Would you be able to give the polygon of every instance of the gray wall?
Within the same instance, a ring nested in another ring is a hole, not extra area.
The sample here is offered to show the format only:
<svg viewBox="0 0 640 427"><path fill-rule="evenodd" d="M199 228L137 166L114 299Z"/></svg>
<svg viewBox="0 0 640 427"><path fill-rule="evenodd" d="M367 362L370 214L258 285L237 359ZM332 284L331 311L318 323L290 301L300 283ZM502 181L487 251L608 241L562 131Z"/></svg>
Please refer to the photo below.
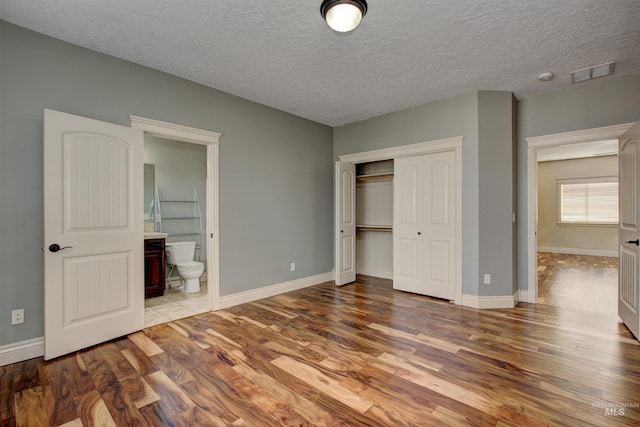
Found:
<svg viewBox="0 0 640 427"><path fill-rule="evenodd" d="M43 336L42 222L43 208L42 142L43 110L47 108L128 126L131 114L223 133L220 148L220 264L221 294L225 295L331 271L333 264L332 226L333 214L332 130L328 127L163 73L82 48L0 21L0 242L0 269L3 273L0 303L0 345ZM10 310L25 308L25 325L10 326ZM289 262L296 262L296 272L289 272Z"/></svg>
<svg viewBox="0 0 640 427"><path fill-rule="evenodd" d="M537 240L538 250L553 251L553 248L607 250L617 253L618 247L618 225L559 225L557 179L563 179L597 177L618 176L618 156L609 156L542 162L538 162L538 192L537 196L538 204L538 215Z"/></svg>
<svg viewBox="0 0 640 427"><path fill-rule="evenodd" d="M478 93L468 93L360 122L334 128L334 156L337 161L339 155L356 153L378 149L418 143L463 135L462 234L464 243L462 248L463 266L463 292L477 295L479 266L478 251L479 247L478 226L478 139Z"/></svg>
<svg viewBox="0 0 640 427"><path fill-rule="evenodd" d="M144 136L144 162L155 166L155 184L158 189L161 200L195 200L194 189L197 189L200 203L200 213L202 221L202 228L199 236L190 236L168 237L167 241L196 241L201 252L196 252L197 261L206 262L206 246L204 242L206 227L206 186L207 164L207 146L198 144L188 143L150 136ZM161 203L162 216L190 217L196 215L195 204L186 203ZM198 229L199 225L193 220L174 220L162 221L162 232L179 234L186 233L192 233Z"/></svg>
<svg viewBox="0 0 640 427"><path fill-rule="evenodd" d="M462 207L462 256L463 268L462 277L463 293L476 296L496 296L513 295L515 289L514 280L515 262L513 250L515 236L512 218L514 203L513 177L514 127L515 104L511 92L480 91L457 96L334 129L334 157L345 154L349 154L458 136L463 136ZM492 273L492 285L481 285L484 273Z"/></svg>
<svg viewBox="0 0 640 427"><path fill-rule="evenodd" d="M479 172L478 180L479 186L479 275L475 283L480 283L477 295L485 296L500 295L512 295L517 288L514 279L515 262L512 243L515 239L515 232L512 217L514 203L513 198L513 178L515 142L513 128L513 116L515 112L514 98L510 92L480 91L478 95L478 124L479 146L478 154ZM483 277L486 273L491 274L491 284L483 285Z"/></svg>
<svg viewBox="0 0 640 427"><path fill-rule="evenodd" d="M633 122L640 120L640 74L579 84L567 89L531 97L518 101L518 210L519 214L518 229L518 284L521 289L526 289L528 285L527 276L528 272L527 205L528 198L527 189L527 137L539 136Z"/></svg>

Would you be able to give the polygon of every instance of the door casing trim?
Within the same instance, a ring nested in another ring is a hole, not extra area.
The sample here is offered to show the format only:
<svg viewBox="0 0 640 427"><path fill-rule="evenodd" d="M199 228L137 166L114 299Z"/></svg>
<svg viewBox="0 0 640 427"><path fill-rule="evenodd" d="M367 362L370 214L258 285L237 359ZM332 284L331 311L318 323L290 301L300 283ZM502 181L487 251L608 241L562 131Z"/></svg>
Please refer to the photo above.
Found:
<svg viewBox="0 0 640 427"><path fill-rule="evenodd" d="M537 239L536 235L537 223L537 152L538 148L596 141L610 139L617 139L633 125L633 123L622 124L553 134L524 138L527 142L527 259L527 302L535 304L538 296L537 275Z"/></svg>
<svg viewBox="0 0 640 427"><path fill-rule="evenodd" d="M155 136L183 142L205 145L207 149L206 212L206 220L207 252L207 279L209 304L209 309L216 310L220 308L219 267L220 263L219 252L219 145L221 133L189 127L172 123L136 116L130 114L131 127L143 130L145 135Z"/></svg>

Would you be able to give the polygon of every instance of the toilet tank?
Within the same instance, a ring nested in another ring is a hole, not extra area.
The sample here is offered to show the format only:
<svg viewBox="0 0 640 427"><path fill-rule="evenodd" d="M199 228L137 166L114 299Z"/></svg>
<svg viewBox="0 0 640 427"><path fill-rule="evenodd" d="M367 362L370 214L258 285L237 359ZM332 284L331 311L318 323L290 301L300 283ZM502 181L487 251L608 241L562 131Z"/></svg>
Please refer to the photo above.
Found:
<svg viewBox="0 0 640 427"><path fill-rule="evenodd" d="M165 244L165 249L167 256L167 261L169 264L176 265L181 262L189 261L193 261L194 256L195 252L195 241L191 241L187 242L169 242Z"/></svg>

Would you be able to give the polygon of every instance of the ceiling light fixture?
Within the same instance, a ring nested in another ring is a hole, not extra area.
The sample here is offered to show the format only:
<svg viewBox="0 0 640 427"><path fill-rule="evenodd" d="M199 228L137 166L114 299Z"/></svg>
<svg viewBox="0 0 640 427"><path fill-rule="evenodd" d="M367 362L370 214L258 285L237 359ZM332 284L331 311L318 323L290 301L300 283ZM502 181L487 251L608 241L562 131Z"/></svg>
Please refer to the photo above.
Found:
<svg viewBox="0 0 640 427"><path fill-rule="evenodd" d="M323 0L320 8L320 12L322 16L326 21L330 28L337 32L344 33L348 33L356 29L367 12L367 4L365 0Z"/></svg>

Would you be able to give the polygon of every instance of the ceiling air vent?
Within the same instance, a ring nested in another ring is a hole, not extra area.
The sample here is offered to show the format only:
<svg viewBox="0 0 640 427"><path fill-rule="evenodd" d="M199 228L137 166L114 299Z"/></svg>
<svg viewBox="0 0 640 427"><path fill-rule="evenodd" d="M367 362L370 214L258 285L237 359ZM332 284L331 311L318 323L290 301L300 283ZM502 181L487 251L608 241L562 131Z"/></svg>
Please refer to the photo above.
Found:
<svg viewBox="0 0 640 427"><path fill-rule="evenodd" d="M571 83L577 83L593 79L610 75L614 73L615 65L615 61L583 69L571 72Z"/></svg>

